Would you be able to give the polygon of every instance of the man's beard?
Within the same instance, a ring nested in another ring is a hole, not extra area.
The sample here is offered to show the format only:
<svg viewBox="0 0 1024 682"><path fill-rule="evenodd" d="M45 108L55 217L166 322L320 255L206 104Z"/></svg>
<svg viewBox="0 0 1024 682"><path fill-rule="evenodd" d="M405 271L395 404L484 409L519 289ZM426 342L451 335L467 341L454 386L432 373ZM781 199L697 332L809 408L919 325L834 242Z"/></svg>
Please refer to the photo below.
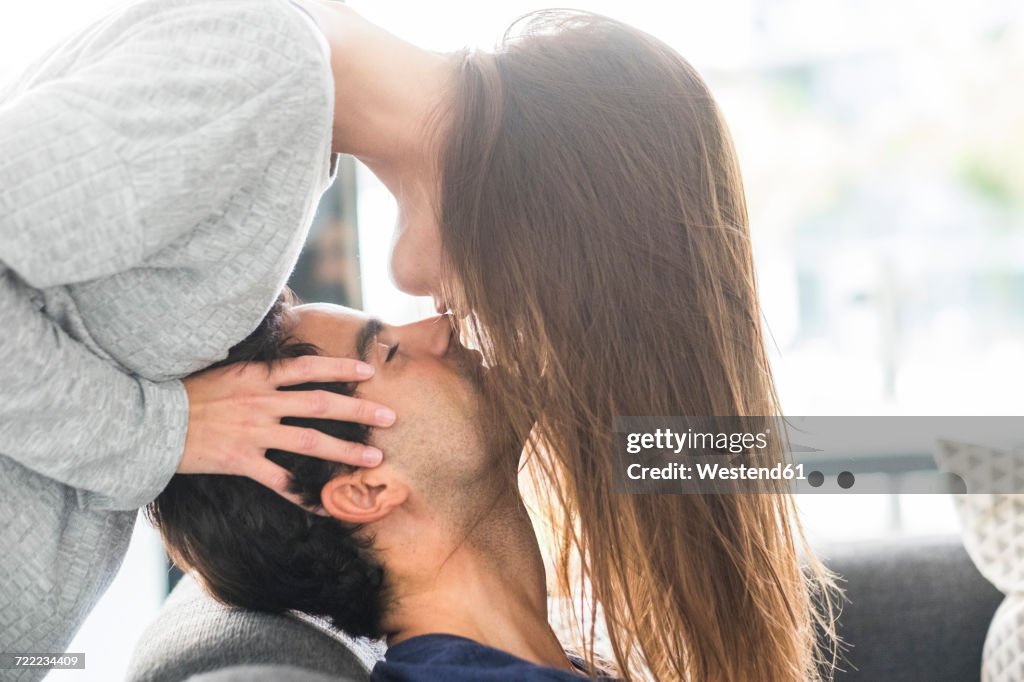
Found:
<svg viewBox="0 0 1024 682"><path fill-rule="evenodd" d="M455 361L455 367L458 375L470 385L475 394L482 396L486 387L486 377L487 371L483 364L481 355L478 351L468 349L460 345L457 349L452 351L451 355Z"/></svg>

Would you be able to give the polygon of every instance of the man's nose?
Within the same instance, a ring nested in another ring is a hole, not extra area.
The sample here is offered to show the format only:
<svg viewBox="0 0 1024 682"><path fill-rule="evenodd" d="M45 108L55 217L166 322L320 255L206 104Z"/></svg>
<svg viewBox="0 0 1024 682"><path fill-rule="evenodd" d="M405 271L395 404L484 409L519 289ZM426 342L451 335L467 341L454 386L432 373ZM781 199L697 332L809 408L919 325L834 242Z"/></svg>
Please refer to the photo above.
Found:
<svg viewBox="0 0 1024 682"><path fill-rule="evenodd" d="M409 350L415 350L438 357L443 356L448 350L453 328L449 314L430 317L407 325L400 329L399 340L402 345L408 345Z"/></svg>

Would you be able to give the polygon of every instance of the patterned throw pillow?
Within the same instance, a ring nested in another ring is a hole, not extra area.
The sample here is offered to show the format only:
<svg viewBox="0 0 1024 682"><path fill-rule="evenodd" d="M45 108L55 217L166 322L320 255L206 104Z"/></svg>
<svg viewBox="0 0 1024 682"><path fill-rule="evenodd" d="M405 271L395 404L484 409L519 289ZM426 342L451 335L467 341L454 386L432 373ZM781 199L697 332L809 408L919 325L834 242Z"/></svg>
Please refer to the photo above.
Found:
<svg viewBox="0 0 1024 682"><path fill-rule="evenodd" d="M951 486L955 506L961 522L964 545L979 571L1007 596L998 609L988 630L982 656L981 682L1021 682L1024 678L1024 493L1024 448L1011 451L943 440L937 443L935 455L939 470L947 473L943 480L956 482Z"/></svg>

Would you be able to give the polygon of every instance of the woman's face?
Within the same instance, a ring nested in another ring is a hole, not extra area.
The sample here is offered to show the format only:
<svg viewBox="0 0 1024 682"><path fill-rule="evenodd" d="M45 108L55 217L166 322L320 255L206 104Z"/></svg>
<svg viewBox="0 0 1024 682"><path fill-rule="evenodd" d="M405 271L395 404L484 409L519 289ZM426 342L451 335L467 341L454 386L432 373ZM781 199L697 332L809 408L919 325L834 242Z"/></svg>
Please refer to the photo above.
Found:
<svg viewBox="0 0 1024 682"><path fill-rule="evenodd" d="M435 207L436 201L431 192L422 186L403 188L395 193L398 204L398 220L391 247L390 272L392 280L399 289L409 294L421 296L433 296L440 313L445 311L440 292L442 249L440 232Z"/></svg>

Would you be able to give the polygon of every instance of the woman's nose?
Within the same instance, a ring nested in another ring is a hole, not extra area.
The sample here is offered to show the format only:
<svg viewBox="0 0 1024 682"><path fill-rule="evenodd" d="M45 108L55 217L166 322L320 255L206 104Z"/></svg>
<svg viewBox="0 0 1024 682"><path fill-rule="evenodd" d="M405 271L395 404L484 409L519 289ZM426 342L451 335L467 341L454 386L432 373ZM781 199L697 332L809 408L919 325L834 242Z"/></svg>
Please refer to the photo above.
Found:
<svg viewBox="0 0 1024 682"><path fill-rule="evenodd" d="M430 317L407 325L399 329L398 337L401 344L411 350L415 350L438 357L443 356L448 350L453 329L449 314Z"/></svg>

